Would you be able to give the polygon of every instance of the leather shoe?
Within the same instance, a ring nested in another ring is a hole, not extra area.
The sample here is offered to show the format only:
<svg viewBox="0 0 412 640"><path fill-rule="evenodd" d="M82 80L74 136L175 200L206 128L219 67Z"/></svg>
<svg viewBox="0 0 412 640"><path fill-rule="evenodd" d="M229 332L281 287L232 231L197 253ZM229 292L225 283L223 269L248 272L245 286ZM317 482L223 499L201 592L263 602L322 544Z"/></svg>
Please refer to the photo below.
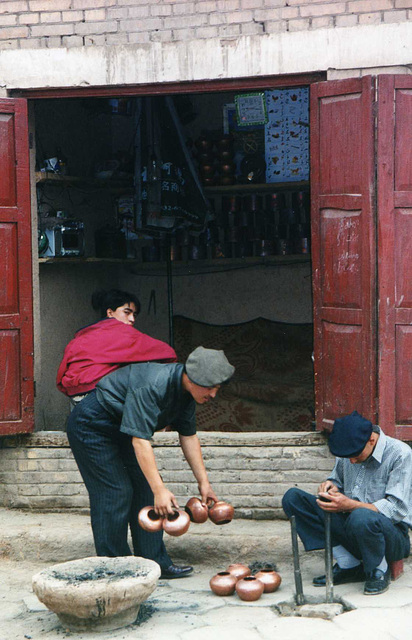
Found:
<svg viewBox="0 0 412 640"><path fill-rule="evenodd" d="M377 595L383 593L388 590L390 581L390 571L389 566L386 572L384 572L377 568L370 573L366 575L366 581L364 587L364 595Z"/></svg>
<svg viewBox="0 0 412 640"><path fill-rule="evenodd" d="M342 569L337 563L333 566L332 573L333 585L337 586L337 585L354 582L365 581L365 575L361 564L349 569ZM322 587L326 586L326 577L327 576L324 575L313 578L313 585L316 586Z"/></svg>
<svg viewBox="0 0 412 640"><path fill-rule="evenodd" d="M172 564L166 568L162 568L160 579L175 579L185 577L189 575L193 572L193 566L180 566Z"/></svg>

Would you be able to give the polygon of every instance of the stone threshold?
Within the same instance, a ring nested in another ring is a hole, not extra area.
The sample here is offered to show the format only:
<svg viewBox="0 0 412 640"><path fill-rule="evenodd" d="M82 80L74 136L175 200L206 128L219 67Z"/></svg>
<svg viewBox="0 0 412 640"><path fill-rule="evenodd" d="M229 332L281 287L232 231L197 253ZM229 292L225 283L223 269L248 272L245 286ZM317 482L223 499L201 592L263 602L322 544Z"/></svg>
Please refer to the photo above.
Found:
<svg viewBox="0 0 412 640"><path fill-rule="evenodd" d="M250 432L237 433L204 432L199 431L198 435L201 446L224 447L237 447L241 446L254 447L284 447L321 446L327 444L327 435L322 432ZM59 431L39 431L29 434L23 434L0 437L0 448L34 448L49 447L69 448L66 432ZM160 432L155 434L151 442L154 447L170 447L179 446L177 432Z"/></svg>

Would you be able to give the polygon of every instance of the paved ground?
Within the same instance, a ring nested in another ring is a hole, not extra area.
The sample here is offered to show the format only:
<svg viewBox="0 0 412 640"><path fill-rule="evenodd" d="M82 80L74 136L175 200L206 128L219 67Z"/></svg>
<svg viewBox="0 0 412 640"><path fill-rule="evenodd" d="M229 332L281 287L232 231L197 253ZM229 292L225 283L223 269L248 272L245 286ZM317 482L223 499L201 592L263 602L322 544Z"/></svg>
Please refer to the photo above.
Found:
<svg viewBox="0 0 412 640"><path fill-rule="evenodd" d="M57 617L41 604L31 590L31 578L34 573L53 563L93 554L88 516L57 514L38 514L0 509L0 548L3 554L0 560L0 640L60 640L66 637L81 640L211 640L217 638L244 640L271 640L280 637L284 640L349 640L360 637L364 640L406 640L411 637L412 619L412 562L405 563L405 574L391 585L389 591L379 596L367 597L362 594L362 583L335 587L334 593L353 609L330 620L296 617L281 617L274 605L292 600L294 593L293 565L290 550L290 530L286 521L254 521L236 520L224 527L215 527L209 523L192 527L184 537L167 540L175 558L195 563L195 573L186 579L171 581L159 581L158 586L141 610L141 621L126 628L104 633L70 633L62 627ZM214 596L207 583L214 573L225 568L230 561L258 562L275 561L282 578L281 588L275 594L265 594L255 603L244 603L235 595L225 598ZM311 577L323 572L323 555L319 552L308 554L301 553L301 561L305 596L324 598L324 590L311 587Z"/></svg>

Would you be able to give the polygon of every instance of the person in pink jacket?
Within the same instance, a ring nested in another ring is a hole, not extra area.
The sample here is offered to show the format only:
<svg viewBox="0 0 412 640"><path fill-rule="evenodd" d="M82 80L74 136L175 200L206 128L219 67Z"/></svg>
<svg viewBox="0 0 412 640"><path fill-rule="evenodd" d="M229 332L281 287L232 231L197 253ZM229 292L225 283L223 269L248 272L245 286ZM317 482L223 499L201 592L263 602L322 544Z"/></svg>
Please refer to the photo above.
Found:
<svg viewBox="0 0 412 640"><path fill-rule="evenodd" d="M92 307L100 310L103 319L79 330L67 346L58 370L56 383L59 390L71 398L74 404L79 401L94 388L101 378L124 365L133 363L154 361L171 363L177 361L175 350L166 343L151 337L137 330L133 325L140 311L140 304L136 296L127 292L114 289L108 291L102 290L96 291L92 297Z"/></svg>

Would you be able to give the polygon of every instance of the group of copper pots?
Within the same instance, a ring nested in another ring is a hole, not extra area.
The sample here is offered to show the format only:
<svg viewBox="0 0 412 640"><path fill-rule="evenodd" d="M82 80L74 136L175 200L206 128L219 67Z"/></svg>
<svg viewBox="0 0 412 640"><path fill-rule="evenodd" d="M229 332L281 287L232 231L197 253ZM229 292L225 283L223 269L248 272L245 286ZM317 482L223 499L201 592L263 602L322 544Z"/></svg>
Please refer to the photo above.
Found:
<svg viewBox="0 0 412 640"><path fill-rule="evenodd" d="M209 584L211 589L216 595L223 596L233 595L235 590L239 598L245 601L254 601L259 599L263 593L271 593L277 590L281 583L281 576L275 571L271 569L263 569L252 575L250 568L242 564L231 564L226 570L218 573L212 577Z"/></svg>
<svg viewBox="0 0 412 640"><path fill-rule="evenodd" d="M221 525L229 523L233 519L234 511L233 506L222 501L211 501L205 506L200 499L196 497L191 497L185 506L185 510L175 509L173 514L169 514L165 517L158 515L155 511L153 506L147 506L140 510L138 517L139 524L145 531L154 532L163 530L170 535L175 537L183 535L189 528L190 522L199 523L205 522L208 518L216 524Z"/></svg>
<svg viewBox="0 0 412 640"><path fill-rule="evenodd" d="M195 145L197 149L197 158L199 165L199 171L202 182L205 186L211 186L215 184L228 185L235 183L234 175L235 171L235 166L233 156L233 137L229 134L223 134L217 140L213 140L209 135L202 135L196 140Z"/></svg>

